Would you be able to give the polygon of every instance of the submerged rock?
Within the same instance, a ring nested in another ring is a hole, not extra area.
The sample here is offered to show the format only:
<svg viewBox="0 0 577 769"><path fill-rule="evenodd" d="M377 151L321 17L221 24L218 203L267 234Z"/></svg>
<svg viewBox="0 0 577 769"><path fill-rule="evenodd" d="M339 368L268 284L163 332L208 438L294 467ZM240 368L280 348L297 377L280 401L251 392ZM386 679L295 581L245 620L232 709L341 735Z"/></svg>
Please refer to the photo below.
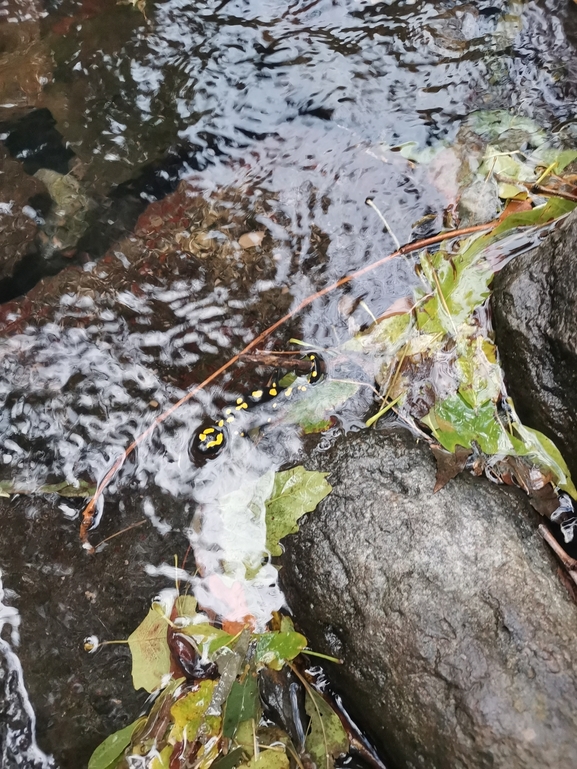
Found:
<svg viewBox="0 0 577 769"><path fill-rule="evenodd" d="M577 214L573 213L535 250L510 262L496 278L493 305L497 339L508 388L513 398L520 417L527 425L541 431L553 440L561 451L573 475L577 477L577 304L575 289L577 282L577 263L575 259L575 243L577 239Z"/></svg>
<svg viewBox="0 0 577 769"><path fill-rule="evenodd" d="M510 769L571 769L577 765L577 661L574 654L577 608L556 573L556 565L536 531L536 515L521 493L463 474L434 495L435 462L428 448L417 444L409 432L390 430L352 435L316 463L330 474L333 491L307 519L296 536L287 538L281 573L289 602L313 649L340 657L345 664L328 670L351 713L366 729L396 769Z"/></svg>

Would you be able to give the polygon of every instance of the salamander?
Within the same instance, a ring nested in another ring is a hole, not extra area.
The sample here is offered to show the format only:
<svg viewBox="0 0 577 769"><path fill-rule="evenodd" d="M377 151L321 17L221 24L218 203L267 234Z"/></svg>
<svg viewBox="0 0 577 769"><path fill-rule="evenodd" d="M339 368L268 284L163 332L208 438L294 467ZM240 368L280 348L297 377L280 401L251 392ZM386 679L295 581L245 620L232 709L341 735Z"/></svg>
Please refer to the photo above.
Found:
<svg viewBox="0 0 577 769"><path fill-rule="evenodd" d="M193 458L202 460L218 456L226 445L230 426L242 412L246 411L259 404L270 402L282 394L289 399L296 391L306 391L308 385L304 384L295 386L291 384L285 387L281 386L278 378L275 374L269 381L265 387L254 390L246 396L237 398L236 403L225 408L219 419L215 422L205 423L198 428L191 442L190 451ZM322 380L325 369L324 360L316 353L310 352L303 358L311 363L311 369L307 377L307 383L313 385Z"/></svg>

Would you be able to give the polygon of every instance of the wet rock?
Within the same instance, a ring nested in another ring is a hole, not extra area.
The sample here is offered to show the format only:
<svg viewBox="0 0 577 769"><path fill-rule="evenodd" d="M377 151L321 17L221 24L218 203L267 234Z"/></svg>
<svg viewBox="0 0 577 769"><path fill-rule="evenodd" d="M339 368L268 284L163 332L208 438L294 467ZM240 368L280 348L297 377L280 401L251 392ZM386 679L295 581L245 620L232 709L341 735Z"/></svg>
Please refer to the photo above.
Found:
<svg viewBox="0 0 577 769"><path fill-rule="evenodd" d="M552 557L535 531L535 514L521 494L463 474L433 496L435 465L431 453L404 430L352 434L329 454L320 455L315 464L329 473L333 491L307 519L298 534L287 539L281 574L290 604L313 649L343 658L344 664L329 670L354 717L366 728L396 769L490 769L570 768L577 765L577 712L574 705L577 688L577 661L573 652L577 620L577 609L559 578Z"/></svg>
<svg viewBox="0 0 577 769"><path fill-rule="evenodd" d="M42 3L32 0L0 0L0 120L7 119L23 113L39 103L44 87L52 80L53 60L46 40L41 38L41 18L45 14Z"/></svg>
<svg viewBox="0 0 577 769"><path fill-rule="evenodd" d="M54 496L44 500L24 497L0 500L2 582L9 596L6 601L21 614L20 643L15 649L23 668L23 679L36 715L36 738L41 749L54 757L54 764L61 769L78 769L86 766L91 753L103 739L132 722L139 714L147 695L143 690L135 691L132 684L130 654L126 645L106 646L92 655L83 650L83 638L96 634L100 640L126 639L146 615L152 597L162 588L174 586L169 579L151 576L146 570L147 563L173 563L175 553L182 560L189 542L176 531L162 536L150 524L131 530L113 539L105 549L91 557L80 547L77 520L67 520L61 506L70 513L82 504L61 501ZM26 696L10 654L6 654L0 638L0 718L9 735L21 732L21 748L29 751L30 763L16 765L37 768L30 745L33 735L22 698ZM142 514L135 502L115 510L109 499L105 527L94 536L94 543L138 521ZM0 757L3 731L0 725ZM17 766L9 762L1 767Z"/></svg>
<svg viewBox="0 0 577 769"><path fill-rule="evenodd" d="M577 306L575 291L577 280L577 265L575 259L575 243L577 239L577 214L573 214L535 250L512 261L497 275L492 303L498 343L508 388L521 418L526 424L541 431L553 440L561 451L573 475L577 477Z"/></svg>
<svg viewBox="0 0 577 769"><path fill-rule="evenodd" d="M0 143L0 278L10 275L16 262L30 249L37 231L36 209L30 205L30 200L35 196L46 195L46 188L42 182L27 175L19 162L10 158L7 152Z"/></svg>

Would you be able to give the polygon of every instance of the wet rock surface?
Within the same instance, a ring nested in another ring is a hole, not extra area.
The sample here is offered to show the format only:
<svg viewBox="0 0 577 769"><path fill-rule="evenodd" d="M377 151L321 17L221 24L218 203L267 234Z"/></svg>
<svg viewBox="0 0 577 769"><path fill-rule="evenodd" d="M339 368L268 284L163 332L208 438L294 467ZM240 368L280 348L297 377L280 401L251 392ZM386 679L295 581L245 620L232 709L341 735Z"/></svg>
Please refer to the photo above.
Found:
<svg viewBox="0 0 577 769"><path fill-rule="evenodd" d="M19 162L11 158L0 143L0 280L11 274L15 264L31 249L38 229L35 219L36 211L30 204L31 199L47 194L46 189L40 180L27 175Z"/></svg>
<svg viewBox="0 0 577 769"><path fill-rule="evenodd" d="M58 769L76 769L86 765L93 750L108 735L132 722L138 715L147 697L146 691L134 691L131 678L131 659L127 645L106 646L92 656L83 650L83 638L95 634L101 640L126 639L144 618L152 597L162 588L173 586L169 578L152 576L144 570L148 563L174 563L175 553L181 561L189 543L178 531L163 536L148 523L114 538L105 549L91 557L80 546L77 521L66 520L61 507L64 503L69 512L77 505L53 498L42 501L24 497L0 500L0 513L3 535L0 541L3 583L9 596L6 601L21 614L20 643L16 648L24 673L24 682L37 717L36 739L41 750L53 756ZM7 735L14 740L15 723L24 736L20 741L22 750L26 746L29 763L2 763L3 767L39 767L30 748L30 730L20 696L15 698L14 674L5 658L0 664L0 718L4 726L0 740L12 761L14 750L6 742ZM95 544L103 538L137 522L142 514L129 505L116 509L110 504L108 522L95 538ZM182 505L179 509L183 527L189 522Z"/></svg>
<svg viewBox="0 0 577 769"><path fill-rule="evenodd" d="M492 301L498 345L508 387L520 417L529 426L540 430L553 440L561 451L574 477L577 473L577 306L575 291L577 283L577 264L575 260L575 243L577 239L577 214L573 213L535 250L510 262L496 278Z"/></svg>
<svg viewBox="0 0 577 769"><path fill-rule="evenodd" d="M341 657L345 665L331 668L333 681L354 717L366 727L395 768L465 769L557 767L569 769L577 764L577 715L573 706L577 689L577 663L573 654L577 609L556 573L556 566L536 531L536 515L521 495L467 475L460 475L434 496L435 462L427 447L418 445L408 432L390 430L352 435L328 454L320 455L315 464L329 473L333 491L295 535L287 539L281 574L289 602L313 649Z"/></svg>

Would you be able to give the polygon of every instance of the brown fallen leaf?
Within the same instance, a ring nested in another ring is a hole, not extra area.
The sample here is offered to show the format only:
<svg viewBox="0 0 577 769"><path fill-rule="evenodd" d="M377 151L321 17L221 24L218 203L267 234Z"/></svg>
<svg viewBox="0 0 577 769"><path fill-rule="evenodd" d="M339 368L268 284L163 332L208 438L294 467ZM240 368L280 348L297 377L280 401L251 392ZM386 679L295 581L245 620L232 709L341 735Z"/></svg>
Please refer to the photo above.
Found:
<svg viewBox="0 0 577 769"><path fill-rule="evenodd" d="M261 245L262 242L266 233L265 231L256 231L243 234L238 240L239 244L242 248L247 249L255 247Z"/></svg>
<svg viewBox="0 0 577 769"><path fill-rule="evenodd" d="M510 199L501 214L498 221L501 222L509 216L518 213L531 210L533 206L530 200L527 198L522 200Z"/></svg>
<svg viewBox="0 0 577 769"><path fill-rule="evenodd" d="M413 310L414 302L414 298L407 296L395 300L377 320L377 323L387 318L397 315L404 314Z"/></svg>
<svg viewBox="0 0 577 769"><path fill-rule="evenodd" d="M545 474L540 468L520 457L509 456L502 459L491 468L492 472L505 484L518 486L528 494L530 503L540 514L549 518L559 507L559 498L551 483L552 478L550 473Z"/></svg>
<svg viewBox="0 0 577 769"><path fill-rule="evenodd" d="M435 493L444 487L450 480L458 475L464 468L471 453L471 450L457 445L454 453L447 451L435 443L431 447L437 463L437 470L436 481L433 493Z"/></svg>

